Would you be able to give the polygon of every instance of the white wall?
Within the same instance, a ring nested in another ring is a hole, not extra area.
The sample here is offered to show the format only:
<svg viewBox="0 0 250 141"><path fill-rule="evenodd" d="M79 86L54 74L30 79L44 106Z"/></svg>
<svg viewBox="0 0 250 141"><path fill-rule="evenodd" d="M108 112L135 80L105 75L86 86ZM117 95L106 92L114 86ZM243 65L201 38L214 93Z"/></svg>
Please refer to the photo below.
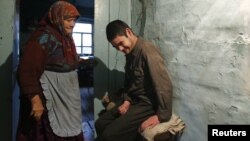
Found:
<svg viewBox="0 0 250 141"><path fill-rule="evenodd" d="M158 45L165 57L168 70L170 72L174 87L174 110L183 119L186 124L186 129L180 141L203 141L207 140L207 124L250 124L250 114L249 110L250 104L250 66L250 10L250 0L140 0L132 0L132 28L139 34ZM144 6L142 2L145 2Z"/></svg>

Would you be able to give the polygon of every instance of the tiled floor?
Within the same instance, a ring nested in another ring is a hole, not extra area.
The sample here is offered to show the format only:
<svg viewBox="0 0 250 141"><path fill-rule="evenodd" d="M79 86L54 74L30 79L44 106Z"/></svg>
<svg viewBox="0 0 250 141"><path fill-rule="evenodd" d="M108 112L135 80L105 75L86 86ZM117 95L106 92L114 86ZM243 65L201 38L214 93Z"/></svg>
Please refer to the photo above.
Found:
<svg viewBox="0 0 250 141"><path fill-rule="evenodd" d="M95 128L94 127L94 110L93 98L94 94L93 87L83 87L80 89L81 95L82 105L83 121L82 125L83 129L83 132L85 141L94 141Z"/></svg>

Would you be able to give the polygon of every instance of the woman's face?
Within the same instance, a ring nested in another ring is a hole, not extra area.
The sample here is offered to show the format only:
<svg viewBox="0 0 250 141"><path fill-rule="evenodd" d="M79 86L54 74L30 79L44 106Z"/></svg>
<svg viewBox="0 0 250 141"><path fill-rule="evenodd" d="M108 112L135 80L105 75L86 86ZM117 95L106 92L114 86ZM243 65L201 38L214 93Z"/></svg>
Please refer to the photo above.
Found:
<svg viewBox="0 0 250 141"><path fill-rule="evenodd" d="M63 20L63 27L64 31L68 34L72 34L73 30L74 27L76 22L76 18L70 18Z"/></svg>

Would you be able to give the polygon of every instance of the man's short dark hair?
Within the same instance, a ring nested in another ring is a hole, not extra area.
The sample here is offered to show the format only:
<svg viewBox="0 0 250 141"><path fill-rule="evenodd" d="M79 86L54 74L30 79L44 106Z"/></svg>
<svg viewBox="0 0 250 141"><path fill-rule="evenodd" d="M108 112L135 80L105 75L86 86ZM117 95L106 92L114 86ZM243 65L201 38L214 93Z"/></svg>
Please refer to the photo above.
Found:
<svg viewBox="0 0 250 141"><path fill-rule="evenodd" d="M107 25L106 29L106 33L107 39L110 43L117 35L124 36L122 35L127 36L126 31L127 28L130 28L126 23L120 20L115 20L111 22Z"/></svg>

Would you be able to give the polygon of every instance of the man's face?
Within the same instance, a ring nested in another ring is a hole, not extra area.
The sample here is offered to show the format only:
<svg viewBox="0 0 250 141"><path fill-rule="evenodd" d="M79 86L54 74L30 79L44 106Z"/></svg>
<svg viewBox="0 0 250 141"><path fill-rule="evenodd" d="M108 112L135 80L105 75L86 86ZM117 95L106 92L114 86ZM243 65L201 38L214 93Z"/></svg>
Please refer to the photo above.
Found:
<svg viewBox="0 0 250 141"><path fill-rule="evenodd" d="M124 53L125 54L129 54L131 52L132 48L132 42L130 38L125 36L119 36L119 35L115 37L111 42L111 43L113 46L114 47L118 50Z"/></svg>
<svg viewBox="0 0 250 141"><path fill-rule="evenodd" d="M122 35L118 35L110 42L113 46L114 47L118 50L124 53L125 54L129 54L133 49L135 45L135 40L136 36L134 36L134 35L131 30L132 29L127 28L129 29L126 29L126 35L128 36Z"/></svg>
<svg viewBox="0 0 250 141"><path fill-rule="evenodd" d="M76 22L76 18L70 18L63 20L63 25L64 31L68 34L72 34L73 30L74 27Z"/></svg>

